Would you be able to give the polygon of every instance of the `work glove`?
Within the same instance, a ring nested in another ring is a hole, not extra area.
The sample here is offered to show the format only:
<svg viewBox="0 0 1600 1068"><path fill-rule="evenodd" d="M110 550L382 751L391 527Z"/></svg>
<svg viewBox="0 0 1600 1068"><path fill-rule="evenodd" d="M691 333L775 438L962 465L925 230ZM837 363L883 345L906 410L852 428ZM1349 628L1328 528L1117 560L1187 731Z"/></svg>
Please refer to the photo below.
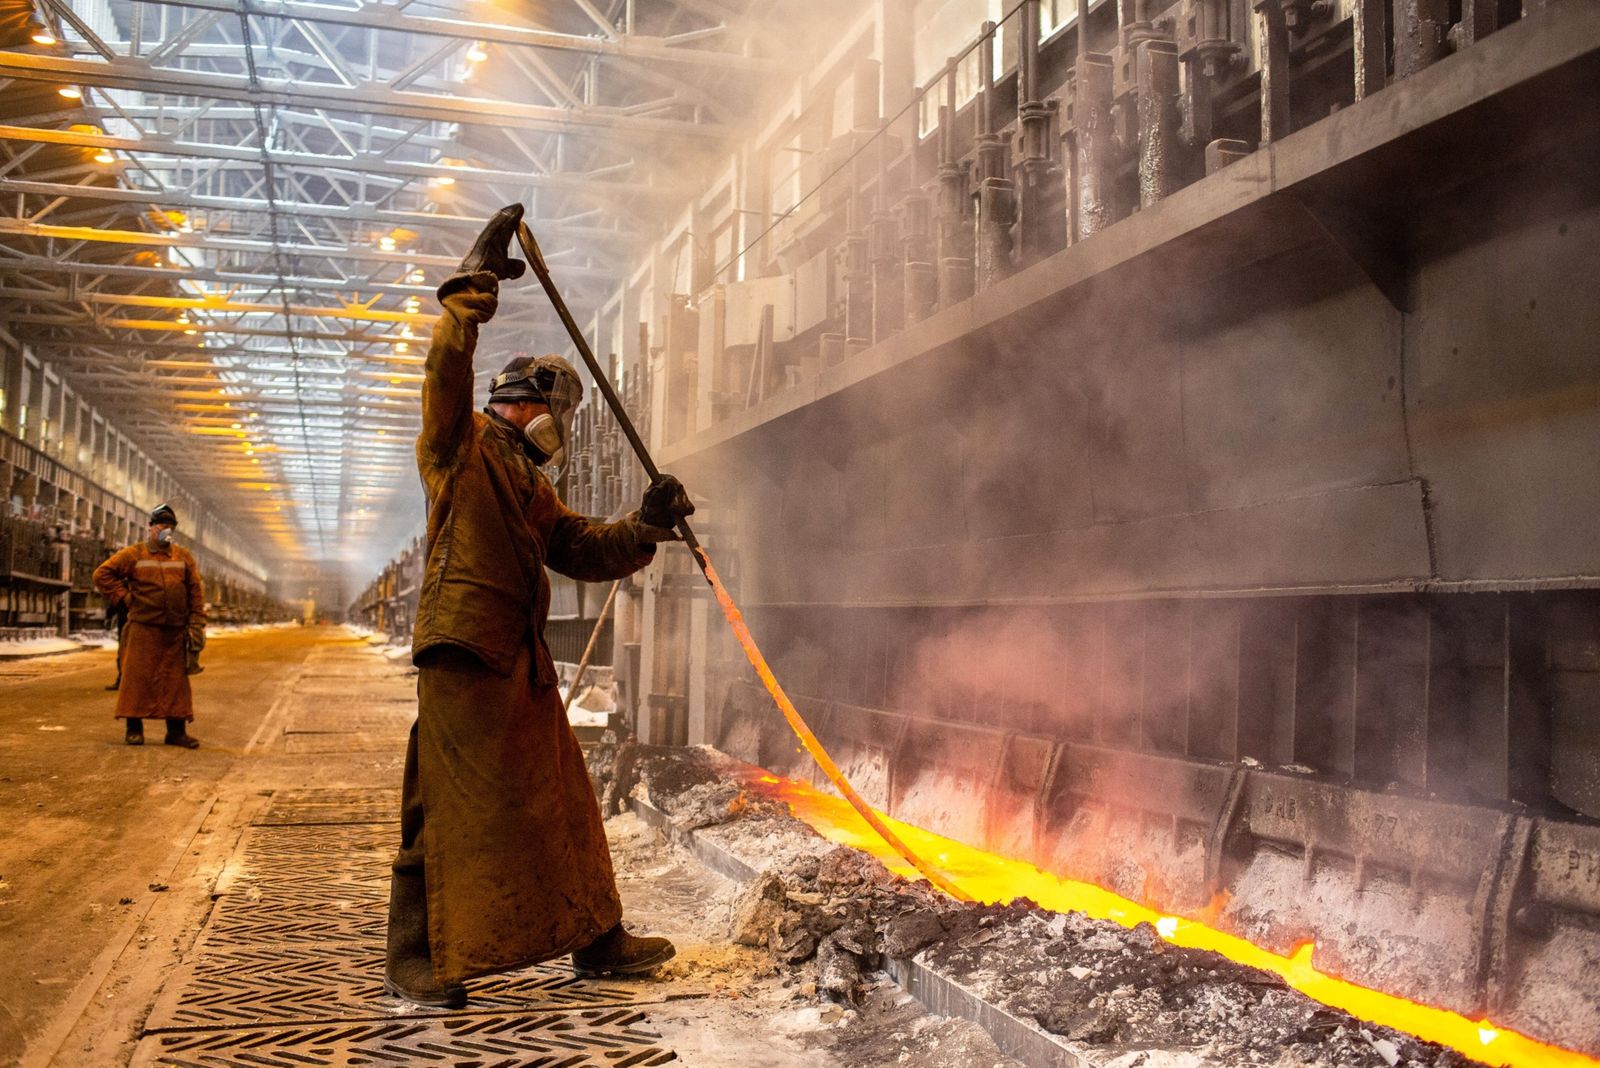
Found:
<svg viewBox="0 0 1600 1068"><path fill-rule="evenodd" d="M465 286L470 276L480 273L490 273L500 280L513 280L521 277L527 269L525 262L510 257L510 246L524 212L523 205L517 203L502 208L491 217L473 245L452 275L436 291L440 300Z"/></svg>
<svg viewBox="0 0 1600 1068"><path fill-rule="evenodd" d="M640 541L652 544L663 541L678 540L679 536L674 528L687 517L695 513L695 507L681 482L671 474L661 474L654 479L644 493L638 517L641 526Z"/></svg>

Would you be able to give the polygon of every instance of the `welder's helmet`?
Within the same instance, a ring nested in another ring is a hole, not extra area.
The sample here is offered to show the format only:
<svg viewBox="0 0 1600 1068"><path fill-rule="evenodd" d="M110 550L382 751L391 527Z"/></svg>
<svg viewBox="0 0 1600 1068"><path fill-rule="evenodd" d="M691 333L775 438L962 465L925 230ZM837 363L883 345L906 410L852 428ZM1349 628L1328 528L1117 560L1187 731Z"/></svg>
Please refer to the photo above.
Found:
<svg viewBox="0 0 1600 1068"><path fill-rule="evenodd" d="M570 447L574 415L583 397L582 383L574 366L559 355L547 354L538 357L516 357L491 381L490 402L541 401L550 411L550 421L547 425L541 416L526 429L530 439L558 467L563 464Z"/></svg>
<svg viewBox="0 0 1600 1068"><path fill-rule="evenodd" d="M156 506L149 515L149 525L172 524L174 527L178 525L178 519L175 512L170 505L163 503Z"/></svg>

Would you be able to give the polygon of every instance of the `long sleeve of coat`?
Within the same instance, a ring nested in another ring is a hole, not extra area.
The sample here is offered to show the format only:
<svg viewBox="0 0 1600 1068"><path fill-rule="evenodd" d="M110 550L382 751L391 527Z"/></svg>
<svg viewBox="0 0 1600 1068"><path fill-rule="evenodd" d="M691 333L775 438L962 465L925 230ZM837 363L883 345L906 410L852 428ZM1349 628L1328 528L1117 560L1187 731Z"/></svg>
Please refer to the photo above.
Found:
<svg viewBox="0 0 1600 1068"><path fill-rule="evenodd" d="M556 499L556 515L548 542L546 563L552 570L580 581L590 582L607 581L625 577L648 565L654 558L655 544L642 543L638 537L639 525L636 515L631 514L614 523L596 522L568 508Z"/></svg>
<svg viewBox="0 0 1600 1068"><path fill-rule="evenodd" d="M126 610L126 603L130 593L129 583L131 579L134 556L132 548L125 548L118 551L96 568L92 577L94 587L112 607Z"/></svg>
<svg viewBox="0 0 1600 1068"><path fill-rule="evenodd" d="M465 284L442 299L440 318L435 322L425 366L422 393L422 427L417 446L419 461L439 467L449 467L472 430L474 382L473 360L481 324L492 318L498 306L498 281L492 273L481 272L468 276Z"/></svg>
<svg viewBox="0 0 1600 1068"><path fill-rule="evenodd" d="M204 648L206 641L206 625L207 621L204 583L197 564L191 557L188 562L189 606L189 617L187 627L187 637L189 648L197 652Z"/></svg>

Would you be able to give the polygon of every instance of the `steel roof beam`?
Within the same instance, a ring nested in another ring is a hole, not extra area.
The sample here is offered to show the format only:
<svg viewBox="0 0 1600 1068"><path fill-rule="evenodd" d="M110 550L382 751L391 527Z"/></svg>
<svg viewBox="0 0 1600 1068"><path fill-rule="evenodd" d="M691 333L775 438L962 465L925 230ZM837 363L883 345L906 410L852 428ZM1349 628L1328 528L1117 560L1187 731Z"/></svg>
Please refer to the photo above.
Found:
<svg viewBox="0 0 1600 1068"><path fill-rule="evenodd" d="M0 178L0 193L91 199L187 210L208 210L268 213L273 208L266 200L193 194L180 189L153 191L114 186L86 185ZM376 208L357 204L328 204L278 200L277 209L308 217L327 218L359 223L382 223L410 227L435 227L476 232L484 225L486 219L467 216ZM646 238L638 232L579 226L541 219L533 224L541 236L548 234L575 241L639 242Z"/></svg>
<svg viewBox="0 0 1600 1068"><path fill-rule="evenodd" d="M632 115L618 108L564 108L471 97L392 90L384 86L307 85L287 80L257 87L245 76L154 66L143 58L122 56L104 62L0 49L0 76L33 81L61 82L150 93L252 102L265 106L314 108L448 123L565 133L621 133L732 141L739 137L734 129L718 124Z"/></svg>
<svg viewBox="0 0 1600 1068"><path fill-rule="evenodd" d="M399 32L601 56L692 65L704 68L760 73L771 72L771 60L730 52L685 48L668 38L624 34L608 37L570 34L532 27L409 15L393 4L365 3L353 9L298 2L262 2L258 0L145 0L149 2L235 16L240 14Z"/></svg>
<svg viewBox="0 0 1600 1068"><path fill-rule="evenodd" d="M0 141L15 141L110 149L123 152L234 161L260 166L264 161L279 166L349 173L353 178L365 175L428 179L450 178L463 182L487 182L512 184L522 188L543 188L633 196L665 198L677 195L671 190L642 183L625 183L587 174L525 172L391 160L376 152L352 156L338 156L268 149L264 154L259 148L179 140L153 134L135 138L24 126L0 125Z"/></svg>
<svg viewBox="0 0 1600 1068"><path fill-rule="evenodd" d="M392 252L358 246L331 246L279 243L268 240L224 237L201 233L159 233L108 229L86 226L61 226L0 217L0 233L72 241L271 254L314 258L367 260L410 267L423 266L456 267L460 257L398 250ZM620 280L618 274L603 268L558 265L554 269L564 280L587 280L613 284Z"/></svg>
<svg viewBox="0 0 1600 1068"><path fill-rule="evenodd" d="M403 295L432 296L434 286L399 282L380 282L369 277L331 278L304 276L287 276L280 281L279 276L212 268L149 267L130 264L95 263L38 256L12 256L0 254L0 268L32 272L98 276L139 278L174 284L187 280L232 285L260 286L264 289L277 290L283 286L304 291L346 294L352 291L382 292ZM0 253L12 251L0 247Z"/></svg>
<svg viewBox="0 0 1600 1068"><path fill-rule="evenodd" d="M307 318L324 318L368 322L399 323L430 328L438 318L437 314L387 311L356 305L344 307L328 307L246 301L99 292L73 287L46 289L30 289L0 284L0 299L29 302L76 303L224 313L262 314L274 316L288 315ZM203 333L226 329L225 325L196 320L188 324L172 324L197 328Z"/></svg>

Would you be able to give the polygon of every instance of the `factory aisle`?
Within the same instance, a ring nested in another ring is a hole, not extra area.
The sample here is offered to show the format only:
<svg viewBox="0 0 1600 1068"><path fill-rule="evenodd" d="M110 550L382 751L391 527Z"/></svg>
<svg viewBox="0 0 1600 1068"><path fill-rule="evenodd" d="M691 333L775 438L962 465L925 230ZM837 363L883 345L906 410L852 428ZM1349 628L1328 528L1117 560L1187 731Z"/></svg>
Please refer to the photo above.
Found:
<svg viewBox="0 0 1600 1068"><path fill-rule="evenodd" d="M0 986L0 1063L235 1063L244 1043L263 1059L333 1056L465 1043L511 1056L543 1050L626 1049L639 1065L667 1056L642 1029L635 993L574 982L568 973L543 968L480 986L473 1011L444 1017L411 1012L380 991L388 857L392 853L405 735L415 711L414 678L341 629L284 628L216 636L195 683L197 752L156 745L125 747L104 686L115 671L110 651L0 665L0 820L0 955L14 963ZM347 1022L334 1048L328 1047L327 1023Z"/></svg>
<svg viewBox="0 0 1600 1068"><path fill-rule="evenodd" d="M669 846L631 814L607 822L628 923L673 937L680 956L651 981L583 982L555 964L473 983L469 1008L452 1014L415 1009L383 994L381 976L389 862L394 846L405 737L415 713L415 676L343 628L290 627L216 636L195 682L199 750L124 746L104 686L115 671L110 651L0 664L0 926L0 1063L28 1065L292 1065L403 1062L423 1055L458 1062L650 1065L671 1062L706 1068L762 1062L777 1068L854 1068L892 1062L923 1068L946 1064L1012 1065L976 1025L929 1015L886 980L858 1013L817 1001L815 981L773 966L766 953L731 943L727 926L742 889Z"/></svg>

